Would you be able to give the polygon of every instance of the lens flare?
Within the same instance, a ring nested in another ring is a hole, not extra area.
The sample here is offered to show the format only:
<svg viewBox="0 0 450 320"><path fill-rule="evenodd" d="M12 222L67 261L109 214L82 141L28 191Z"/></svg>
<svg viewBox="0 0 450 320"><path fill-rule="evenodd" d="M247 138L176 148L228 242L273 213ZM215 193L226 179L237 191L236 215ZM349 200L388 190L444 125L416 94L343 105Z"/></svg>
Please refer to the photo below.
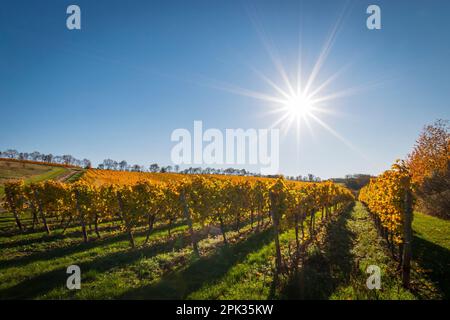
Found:
<svg viewBox="0 0 450 320"><path fill-rule="evenodd" d="M302 94L298 95L295 95L291 97L286 101L284 106L289 115L290 118L303 118L307 117L314 111L313 102L306 96Z"/></svg>

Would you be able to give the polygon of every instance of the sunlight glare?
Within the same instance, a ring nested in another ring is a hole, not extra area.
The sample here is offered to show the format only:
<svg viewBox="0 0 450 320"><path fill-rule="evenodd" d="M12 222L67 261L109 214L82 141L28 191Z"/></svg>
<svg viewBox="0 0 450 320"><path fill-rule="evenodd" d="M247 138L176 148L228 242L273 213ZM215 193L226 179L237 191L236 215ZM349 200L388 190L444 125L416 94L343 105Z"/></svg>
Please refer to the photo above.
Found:
<svg viewBox="0 0 450 320"><path fill-rule="evenodd" d="M302 94L294 96L293 96L288 99L285 104L287 111L290 115L291 118L299 119L310 115L313 110L313 106L311 101L306 95Z"/></svg>

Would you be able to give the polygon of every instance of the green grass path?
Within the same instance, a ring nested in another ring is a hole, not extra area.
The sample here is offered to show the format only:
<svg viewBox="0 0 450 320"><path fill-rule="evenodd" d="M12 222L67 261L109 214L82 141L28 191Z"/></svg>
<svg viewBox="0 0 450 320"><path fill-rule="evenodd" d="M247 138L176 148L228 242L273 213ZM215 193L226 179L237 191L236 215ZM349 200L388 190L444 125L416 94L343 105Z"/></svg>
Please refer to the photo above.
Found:
<svg viewBox="0 0 450 320"><path fill-rule="evenodd" d="M309 247L304 264L300 267L299 272L289 277L285 277L275 293L270 290L273 274L273 241L259 247L255 247L242 259L236 263L218 278L207 282L202 286L185 297L195 299L265 299L269 298L282 299L415 299L414 295L408 291L402 288L399 278L395 275L395 263L389 255L383 242L379 237L367 212L361 203L357 202L354 207L350 208L327 225L319 241ZM378 290L369 290L366 286L367 275L366 270L369 265L376 265L380 267L382 288ZM281 236L281 240L285 247L294 236L292 231L288 231Z"/></svg>
<svg viewBox="0 0 450 320"><path fill-rule="evenodd" d="M345 300L368 299L414 299L413 295L402 288L399 279L395 275L395 264L389 255L382 240L377 233L367 211L359 201L355 205L339 216L327 226L324 236L318 243L311 247L303 265L299 272L289 279L281 295L285 299L341 299ZM366 273L367 267L371 265L379 266L381 273L381 290L369 290L365 284L370 274Z"/></svg>

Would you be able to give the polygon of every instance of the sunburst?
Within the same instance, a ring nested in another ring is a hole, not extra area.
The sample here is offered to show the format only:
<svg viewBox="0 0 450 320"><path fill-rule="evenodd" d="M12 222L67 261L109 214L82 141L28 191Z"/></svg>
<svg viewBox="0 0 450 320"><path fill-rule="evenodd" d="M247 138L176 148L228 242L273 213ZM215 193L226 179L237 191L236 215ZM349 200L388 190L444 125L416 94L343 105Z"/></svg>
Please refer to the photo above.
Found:
<svg viewBox="0 0 450 320"><path fill-rule="evenodd" d="M268 103L271 107L268 113L279 115L270 126L281 128L284 134L288 134L294 124L298 140L300 139L301 129L305 125L313 135L313 123L326 130L349 147L356 149L351 143L327 124L323 118L324 114L337 114L337 109L332 107L334 100L357 93L362 87L348 88L326 94L326 89L347 69L349 65L344 66L321 82L317 81L320 74L338 34L347 11L347 7L344 7L324 43L316 61L313 65L308 76L304 78L305 70L302 61L301 31L298 40L298 54L296 76L295 82L290 79L275 46L268 36L256 15L249 12L252 23L257 33L281 80L280 84L254 67L249 67L259 78L273 89L273 93L260 92L231 85L223 84L216 87L237 94L254 98Z"/></svg>
<svg viewBox="0 0 450 320"><path fill-rule="evenodd" d="M261 92L221 82L213 81L214 85L209 82L209 86L236 94L260 100L270 105L271 109L268 113L279 115L270 126L270 128L279 128L286 135L291 131L293 123L297 133L297 141L299 143L303 125L307 128L310 133L314 135L314 124L324 129L362 157L367 158L364 154L356 148L353 144L325 122L323 114L338 114L333 102L338 99L358 93L380 83L364 86L357 86L326 93L326 89L348 68L349 64L342 67L321 82L317 81L337 36L347 10L344 8L330 32L324 43L316 61L313 65L308 76L304 78L305 70L302 65L302 58L301 37L299 37L297 68L295 82L290 79L277 51L258 19L250 17L260 39L278 74L279 83L256 68L249 66L252 71L265 83L271 88L273 92Z"/></svg>

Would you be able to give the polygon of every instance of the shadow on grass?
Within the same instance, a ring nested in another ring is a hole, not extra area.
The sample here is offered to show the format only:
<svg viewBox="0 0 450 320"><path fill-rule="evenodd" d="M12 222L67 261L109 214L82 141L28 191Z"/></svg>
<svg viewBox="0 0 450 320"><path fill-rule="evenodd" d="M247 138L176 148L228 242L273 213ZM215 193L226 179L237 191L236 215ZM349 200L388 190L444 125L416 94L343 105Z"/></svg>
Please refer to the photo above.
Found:
<svg viewBox="0 0 450 320"><path fill-rule="evenodd" d="M92 238L89 242L85 243L81 241L72 245L65 247L61 247L52 249L5 261L0 261L0 270L12 267L19 267L33 262L49 260L71 255L80 252L96 248L97 247L103 247L114 244L115 242L128 241L128 235L124 233L113 236L105 236L102 238ZM157 232L162 232L168 229L167 225L156 226L153 232L153 236ZM66 238L62 235L49 236L55 241ZM135 238L145 235L146 231L139 231L134 233ZM182 225L182 223L172 225L172 230ZM31 243L35 243L37 241L31 241Z"/></svg>
<svg viewBox="0 0 450 320"><path fill-rule="evenodd" d="M250 253L258 250L273 240L273 233L270 228L259 233L253 234L246 239L235 244L218 248L213 254L205 257L200 257L184 268L165 275L156 282L127 292L118 298L125 299L184 299L191 293L196 291L209 282L216 281L222 277L232 266L241 261Z"/></svg>
<svg viewBox="0 0 450 320"><path fill-rule="evenodd" d="M46 234L44 227L40 224L33 229L26 227L23 233L16 230L10 230L6 232L1 232L0 236L5 237L21 237L22 239L13 241L0 243L0 249L5 248L11 248L36 243L51 242L51 241L69 237L78 237L82 239L81 225L79 225L75 222L71 223L63 235L62 232L64 228L59 223L50 222L51 235ZM120 229L120 222L116 221L107 221L99 224L99 229L100 233L104 232L108 232ZM88 232L93 234L93 230L89 229Z"/></svg>
<svg viewBox="0 0 450 320"><path fill-rule="evenodd" d="M77 264L84 273L92 272L97 273L107 272L110 269L131 264L136 261L142 258L149 258L158 254L174 250L178 250L190 245L190 237L187 233L163 242L155 243L149 246L131 250L116 252L102 257L96 258L90 261L82 262L73 261L72 264ZM50 291L55 288L63 286L66 282L67 276L65 267L46 272L42 273L32 278L27 279L9 288L0 290L0 299L33 299Z"/></svg>
<svg viewBox="0 0 450 320"><path fill-rule="evenodd" d="M78 238L82 241L82 232L76 226L72 227L73 228L77 228L77 230L73 230L69 232L61 233L60 230L56 231L55 230L49 235L45 234L45 230L35 230L34 232L30 232L21 234L15 234L15 236L22 235L26 236L31 235L37 233L42 233L41 237L35 238L28 238L10 242L0 243L0 249L12 248L30 245L34 244L52 242L58 240L69 238ZM120 229L120 226L106 226L99 228L100 233L111 232ZM94 233L89 231L91 235Z"/></svg>
<svg viewBox="0 0 450 320"><path fill-rule="evenodd" d="M414 234L412 245L413 255L413 259L418 263L421 268L425 269L429 279L435 283L441 291L444 299L450 299L450 250L435 244L420 237Z"/></svg>
<svg viewBox="0 0 450 320"><path fill-rule="evenodd" d="M281 299L328 299L338 286L344 283L348 283L353 266L352 243L355 236L352 231L347 229L346 223L351 214L353 208L353 204L335 220L326 226L326 234L323 247L320 251L316 246L311 253L307 253L304 264L298 272L290 279L281 291L280 295Z"/></svg>

